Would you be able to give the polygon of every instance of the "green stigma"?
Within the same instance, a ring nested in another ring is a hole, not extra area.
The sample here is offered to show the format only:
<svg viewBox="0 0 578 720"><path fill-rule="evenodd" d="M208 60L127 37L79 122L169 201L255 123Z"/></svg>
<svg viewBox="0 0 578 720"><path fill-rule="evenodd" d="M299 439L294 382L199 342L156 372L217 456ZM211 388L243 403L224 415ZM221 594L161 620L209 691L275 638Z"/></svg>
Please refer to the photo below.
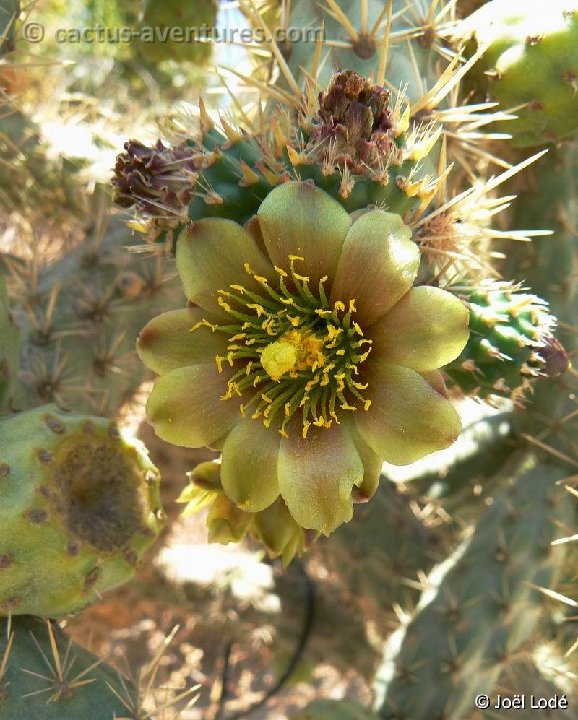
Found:
<svg viewBox="0 0 578 720"><path fill-rule="evenodd" d="M321 351L323 347L323 341L307 331L295 330L290 330L278 340L266 346L262 351L260 361L264 369L272 380L277 381L285 374L292 373L291 377L296 377L295 372L322 366L324 357Z"/></svg>
<svg viewBox="0 0 578 720"><path fill-rule="evenodd" d="M297 367L299 355L298 350L294 344L283 340L279 340L266 346L261 354L261 364L271 379L277 381L286 373L293 370Z"/></svg>

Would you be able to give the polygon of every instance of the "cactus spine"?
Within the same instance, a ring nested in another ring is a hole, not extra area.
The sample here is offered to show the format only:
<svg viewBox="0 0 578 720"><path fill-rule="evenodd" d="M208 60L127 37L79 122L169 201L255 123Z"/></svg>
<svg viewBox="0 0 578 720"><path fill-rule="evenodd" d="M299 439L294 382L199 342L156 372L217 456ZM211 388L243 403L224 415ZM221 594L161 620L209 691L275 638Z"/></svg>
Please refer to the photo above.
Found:
<svg viewBox="0 0 578 720"><path fill-rule="evenodd" d="M71 641L56 624L33 617L23 616L0 620L0 716L9 720L79 720L85 718L92 720L109 720L126 717L129 706L124 700L123 693L135 691L130 682L96 656Z"/></svg>

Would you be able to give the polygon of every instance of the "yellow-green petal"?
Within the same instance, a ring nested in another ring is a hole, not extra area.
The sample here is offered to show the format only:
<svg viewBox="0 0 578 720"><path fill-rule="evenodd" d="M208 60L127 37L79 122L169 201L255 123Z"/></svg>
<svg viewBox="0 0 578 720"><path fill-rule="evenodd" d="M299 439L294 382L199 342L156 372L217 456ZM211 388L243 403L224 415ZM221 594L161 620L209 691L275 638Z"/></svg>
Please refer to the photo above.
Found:
<svg viewBox="0 0 578 720"><path fill-rule="evenodd" d="M255 514L252 526L253 531L265 545L273 557L282 555L284 566L290 561L298 549L304 544L304 530L299 526L291 515L283 499L279 497L273 504L261 512Z"/></svg>
<svg viewBox="0 0 578 720"><path fill-rule="evenodd" d="M459 356L466 344L469 336L469 313L465 305L456 297L447 291L435 287L421 286L410 289L400 301L382 318L371 328L371 336L374 341L374 353L395 364L403 365L421 372L429 371L442 367Z"/></svg>
<svg viewBox="0 0 578 720"><path fill-rule="evenodd" d="M248 416L238 423L227 436L223 446L221 472L221 480L224 491L242 510L249 512L258 512L270 506L280 494L277 477L277 460L281 435L275 430L266 428L263 423Z"/></svg>
<svg viewBox="0 0 578 720"><path fill-rule="evenodd" d="M342 206L329 195L309 182L287 182L273 190L265 199L258 210L258 214L263 240L270 258L274 265L287 269L289 264L289 256L298 256L304 259L304 263L297 263L295 267L298 273L310 278L312 288L316 290L317 283L323 276L328 276L330 283L336 270L345 237L351 225L351 218Z"/></svg>
<svg viewBox="0 0 578 720"><path fill-rule="evenodd" d="M350 421L348 424L348 429L353 439L364 469L363 480L359 486L354 488L353 495L355 502L365 502L369 501L376 491L379 485L381 471L383 464L383 460L366 442L357 429L354 422Z"/></svg>
<svg viewBox="0 0 578 720"><path fill-rule="evenodd" d="M418 247L411 239L411 232L398 215L378 210L373 210L359 216L347 234L331 291L330 303L341 300L347 305L353 299L357 310L356 321L365 329L386 313L412 286L419 270L420 256Z"/></svg>
<svg viewBox="0 0 578 720"><path fill-rule="evenodd" d="M194 448L210 445L230 431L241 418L238 403L234 400L220 400L226 391L227 381L231 374L225 372L219 374L215 364L202 364L177 368L157 378L146 406L147 418L157 435L164 440L175 445Z"/></svg>
<svg viewBox="0 0 578 720"><path fill-rule="evenodd" d="M461 420L451 403L435 390L429 382L412 369L374 359L364 379L370 384L365 393L371 400L371 405L367 411L359 410L354 417L357 428L370 447L387 462L398 465L409 464L431 453L449 446L456 440L461 430Z"/></svg>
<svg viewBox="0 0 578 720"><path fill-rule="evenodd" d="M351 436L341 425L334 424L329 428L311 427L307 438L303 438L298 423L291 423L288 438L282 438L279 454L278 467L279 488L293 518L304 528L313 529L328 535L339 525L350 520L353 513L352 489L363 482L364 468Z"/></svg>
<svg viewBox="0 0 578 720"><path fill-rule="evenodd" d="M223 315L217 303L218 290L228 291L233 284L242 285L251 290L258 291L261 287L253 277L246 272L245 265L249 265L253 272L270 280L276 277L272 267L265 256L258 248L253 237L234 221L218 218L208 218L192 223L182 232L178 239L176 249L176 264L187 298L192 302L212 312Z"/></svg>
<svg viewBox="0 0 578 720"><path fill-rule="evenodd" d="M142 330L137 342L137 351L142 362L155 372L161 374L182 366L214 362L216 356L224 354L226 346L226 336L212 331L208 326L200 326L196 330L192 330L207 314L199 308L184 308L165 312L153 318Z"/></svg>
<svg viewBox="0 0 578 720"><path fill-rule="evenodd" d="M245 535L252 519L252 515L241 511L230 499L223 495L218 495L214 501L207 515L207 520L208 536L209 542L217 542L223 544L227 544L233 542L239 542Z"/></svg>

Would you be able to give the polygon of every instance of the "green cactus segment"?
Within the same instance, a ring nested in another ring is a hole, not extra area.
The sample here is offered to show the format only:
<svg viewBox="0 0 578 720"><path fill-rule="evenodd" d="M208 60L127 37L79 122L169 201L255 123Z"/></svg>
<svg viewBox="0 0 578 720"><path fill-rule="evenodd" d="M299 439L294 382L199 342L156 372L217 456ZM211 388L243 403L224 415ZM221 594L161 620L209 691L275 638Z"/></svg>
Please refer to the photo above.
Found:
<svg viewBox="0 0 578 720"><path fill-rule="evenodd" d="M402 215L413 209L427 206L436 191L435 178L423 174L420 163L428 157L439 136L438 132L426 130L408 132L409 116L400 106L390 107L390 93L350 70L334 75L326 90L294 116L291 109L279 105L257 133L233 128L223 120L221 131L212 122L201 105L201 137L169 148L161 142L150 148L134 140L125 143L125 152L118 156L113 182L116 204L133 211L151 240L164 239L171 246L185 223L208 217L227 218L243 224L255 214L260 204L276 185L291 180L312 180L351 212L374 205ZM299 101L308 104L304 95Z"/></svg>
<svg viewBox="0 0 578 720"><path fill-rule="evenodd" d="M20 11L20 5L19 0L1 0L0 5L0 57L13 49L15 33L15 23Z"/></svg>
<svg viewBox="0 0 578 720"><path fill-rule="evenodd" d="M393 621L392 608L395 604L403 607L414 606L418 599L418 592L411 580L428 571L443 555L439 535L431 528L426 527L412 511L405 497L397 489L395 484L383 479L370 502L357 505L353 519L340 527L328 538L322 538L311 547L309 554L318 559L345 592L360 607L362 616L387 635Z"/></svg>
<svg viewBox="0 0 578 720"><path fill-rule="evenodd" d="M135 692L130 682L116 671L67 637L55 624L33 617L23 616L0 620L0 717L10 720L110 720L127 717L131 694ZM122 701L127 694L127 703Z"/></svg>
<svg viewBox="0 0 578 720"><path fill-rule="evenodd" d="M61 617L74 612L100 597L103 592L124 582L131 577L141 557L160 531L162 515L159 497L159 474L140 443L121 436L115 423L104 419L64 413L53 405L0 419L0 490L2 497L2 526L0 530L0 611L5 614L29 614L48 617Z"/></svg>
<svg viewBox="0 0 578 720"><path fill-rule="evenodd" d="M154 64L168 60L201 64L209 60L212 53L212 44L197 39L204 34L207 39L212 38L211 31L216 25L218 4L216 0L197 0L193 3L188 3L181 0L168 0L162 4L154 0L148 0L138 29L139 35L137 51L143 59Z"/></svg>
<svg viewBox="0 0 578 720"><path fill-rule="evenodd" d="M568 359L560 344L551 334L555 320L548 312L547 304L535 295L525 293L506 283L493 283L489 282L467 292L455 291L467 305L470 311L470 338L461 355L444 369L452 381L467 394L486 398L493 395L507 397L521 404L532 389L535 381L541 377L558 375L568 367ZM559 354L559 361L554 361L555 352Z"/></svg>
<svg viewBox="0 0 578 720"><path fill-rule="evenodd" d="M563 545L551 546L552 541L561 533L556 524L571 522L573 515L564 488L556 484L566 476L563 469L525 463L521 470L481 517L474 533L452 556L430 574L421 600L411 620L392 635L388 642L376 680L377 700L376 707L384 720L430 720L436 716L456 720L470 716L474 699L478 693L490 693L502 669L533 631L539 617L544 596L532 586L553 587L565 552Z"/></svg>
<svg viewBox="0 0 578 720"><path fill-rule="evenodd" d="M517 119L500 125L500 131L511 133L514 146L523 147L557 142L578 132L578 5L575 0L555 0L547 4L547 12L542 0L494 0L485 5L467 19L457 32L464 39L473 37L478 47L486 47L482 60L487 77L487 91L490 98L499 103L502 110L516 109Z"/></svg>
<svg viewBox="0 0 578 720"><path fill-rule="evenodd" d="M366 710L357 702L345 700L318 700L311 703L303 710L296 715L291 716L291 720L380 720L378 716Z"/></svg>
<svg viewBox="0 0 578 720"><path fill-rule="evenodd" d="M302 35L284 48L288 64L295 78L301 81L312 75L323 87L335 71L350 69L367 78L377 78L380 66L383 38L387 31L387 3L382 0L368 0L362 3L357 0L340 0L338 5L346 21L338 17L328 1L298 0L292 3L288 27L304 29ZM405 89L406 96L412 103L421 99L436 83L440 74L439 65L445 63L435 49L438 42L435 20L428 2L415 2L409 12L405 0L393 0L392 21L389 37L389 49L386 76L388 87L396 92ZM316 60L316 41L321 38L321 56Z"/></svg>
<svg viewBox="0 0 578 720"><path fill-rule="evenodd" d="M514 227L550 227L555 231L551 237L535 238L531 244L521 243L514 246L507 255L502 272L521 275L546 300L559 321L558 335L574 365L578 348L578 285L576 281L576 269L578 265L578 240L574 229L578 226L577 179L578 149L574 142L559 149L552 149L536 166L526 188L522 189L515 206ZM552 380L536 384L532 402L525 411L515 413L515 426L536 448L541 446L551 461L564 465L570 473L575 473L578 460L578 419L577 415L578 377L573 367ZM550 362L560 364L559 353L554 352Z"/></svg>
<svg viewBox="0 0 578 720"><path fill-rule="evenodd" d="M0 276L0 336L1 340L0 349L0 415L10 409L14 387L17 380L19 355L19 332L12 320L9 309L8 300L4 279Z"/></svg>
<svg viewBox="0 0 578 720"><path fill-rule="evenodd" d="M29 264L13 265L14 277L9 280L15 321L21 331L21 383L26 395L18 396L18 408L36 406L51 402L75 411L113 417L124 403L130 400L146 378L146 370L136 355L135 344L143 322L181 301L182 291L171 260L151 253L130 253L125 248L143 244L140 236L132 237L121 220L112 218L106 224L101 221L88 231L82 243L66 255L35 273Z"/></svg>

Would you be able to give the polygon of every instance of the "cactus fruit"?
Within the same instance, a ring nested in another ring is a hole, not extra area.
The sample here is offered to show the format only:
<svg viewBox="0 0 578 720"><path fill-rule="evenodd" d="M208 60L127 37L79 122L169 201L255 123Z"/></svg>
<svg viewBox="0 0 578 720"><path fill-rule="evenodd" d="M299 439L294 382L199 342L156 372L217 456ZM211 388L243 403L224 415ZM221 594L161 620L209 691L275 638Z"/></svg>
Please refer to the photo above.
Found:
<svg viewBox="0 0 578 720"><path fill-rule="evenodd" d="M466 304L470 312L470 338L461 355L444 368L450 379L469 395L474 394L484 399L494 395L507 397L522 405L537 378L557 376L568 368L568 358L560 343L554 338L552 331L555 320L548 312L546 303L537 296L522 292L511 284L500 282L486 282L471 290L452 289Z"/></svg>
<svg viewBox="0 0 578 720"><path fill-rule="evenodd" d="M428 205L435 191L435 179L418 173L419 164L431 151L440 134L427 128L408 132L408 116L399 102L391 106L389 100L390 92L347 70L335 75L326 90L316 98L309 91L279 105L257 131L245 132L222 121L223 129L219 131L201 106L201 140L188 139L173 147L165 147L162 142L150 148L136 141L126 142L124 152L118 156L113 182L116 205L132 209L152 239L168 234L171 247L185 223L207 217L221 217L244 223L252 217L269 192L278 184L294 179L312 180L341 203L348 212L376 205L399 214Z"/></svg>
<svg viewBox="0 0 578 720"><path fill-rule="evenodd" d="M0 276L0 337L2 341L0 347L0 416L11 408L14 389L17 378L19 353L19 332L12 321L9 308L4 278Z"/></svg>
<svg viewBox="0 0 578 720"><path fill-rule="evenodd" d="M578 6L574 0L554 0L548 4L546 13L542 0L492 0L470 16L454 32L463 40L473 39L473 44L484 50L481 62L487 77L487 93L490 99L498 102L502 110L513 111L518 119L500 125L500 131L511 133L513 146L523 147L557 142L576 133L578 129L578 52Z"/></svg>
<svg viewBox="0 0 578 720"><path fill-rule="evenodd" d="M71 641L56 624L33 617L15 617L0 620L0 717L6 720L111 720L126 718L129 706L122 695L136 692L128 680L93 654Z"/></svg>
<svg viewBox="0 0 578 720"><path fill-rule="evenodd" d="M217 446L223 449L221 476L224 490L240 509L253 513L267 509L281 495L297 524L327 534L352 517L354 500L368 500L376 490L382 458L401 466L453 443L461 428L459 417L446 396L439 369L459 355L468 340L468 313L462 302L441 288L413 287L419 264L419 252L400 216L375 209L353 218L330 196L310 182L288 182L274 189L260 206L251 233L227 219L205 219L192 224L178 239L176 261L187 298L195 307L163 314L144 327L138 342L139 357L159 375L147 404L147 416L159 438L187 447Z"/></svg>
<svg viewBox="0 0 578 720"><path fill-rule="evenodd" d="M567 492L557 483L566 477L565 470L518 459L514 471L519 473L494 500L479 521L473 535L432 573L414 615L389 639L376 682L378 696L376 707L382 720L430 720L436 716L454 720L469 717L476 694L491 692L502 668L531 634L539 616L544 596L531 585L550 587L554 584L565 553L563 545L551 546L558 533L557 525L573 522L573 511L566 498Z"/></svg>
<svg viewBox="0 0 578 720"><path fill-rule="evenodd" d="M100 596L102 592L128 580L161 528L162 512L159 501L159 475L140 443L121 436L115 423L104 419L64 413L53 405L36 409L0 419L0 490L2 498L2 527L0 531L0 611L5 614L30 614L54 618L74 613Z"/></svg>

